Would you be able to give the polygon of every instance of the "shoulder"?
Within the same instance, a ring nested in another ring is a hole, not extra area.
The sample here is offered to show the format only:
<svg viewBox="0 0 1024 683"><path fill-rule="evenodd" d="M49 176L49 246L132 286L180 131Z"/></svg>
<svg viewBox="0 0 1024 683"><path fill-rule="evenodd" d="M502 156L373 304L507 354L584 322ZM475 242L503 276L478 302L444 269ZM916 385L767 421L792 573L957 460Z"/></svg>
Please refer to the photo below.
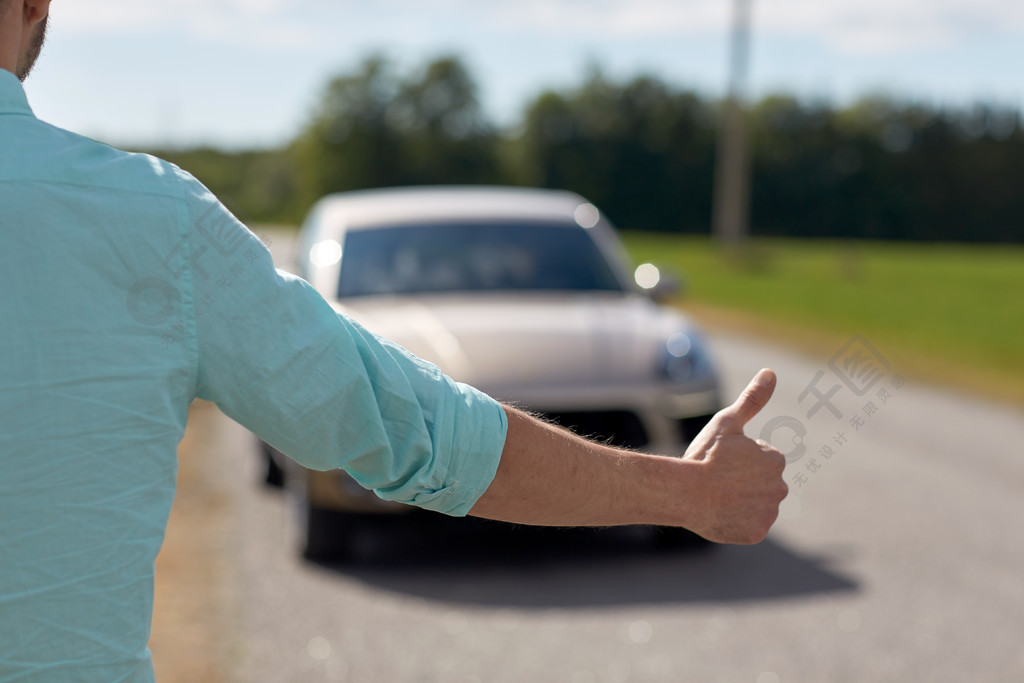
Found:
<svg viewBox="0 0 1024 683"><path fill-rule="evenodd" d="M48 164L45 170L65 176L54 180L129 192L159 195L204 203L216 202L214 195L191 174L172 163L147 153L127 151L48 124L43 124L48 130L45 145L61 158L58 164Z"/></svg>

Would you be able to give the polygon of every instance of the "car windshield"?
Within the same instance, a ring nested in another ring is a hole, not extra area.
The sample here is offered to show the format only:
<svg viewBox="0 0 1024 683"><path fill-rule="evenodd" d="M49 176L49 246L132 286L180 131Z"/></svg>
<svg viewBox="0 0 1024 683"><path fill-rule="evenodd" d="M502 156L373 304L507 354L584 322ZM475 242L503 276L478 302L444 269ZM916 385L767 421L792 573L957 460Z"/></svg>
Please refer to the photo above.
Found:
<svg viewBox="0 0 1024 683"><path fill-rule="evenodd" d="M498 221L492 222L453 222L391 226L350 231L345 238L338 291L339 297L442 292L471 292L541 290L556 291L623 291L622 285L604 257L585 230L573 224Z"/></svg>

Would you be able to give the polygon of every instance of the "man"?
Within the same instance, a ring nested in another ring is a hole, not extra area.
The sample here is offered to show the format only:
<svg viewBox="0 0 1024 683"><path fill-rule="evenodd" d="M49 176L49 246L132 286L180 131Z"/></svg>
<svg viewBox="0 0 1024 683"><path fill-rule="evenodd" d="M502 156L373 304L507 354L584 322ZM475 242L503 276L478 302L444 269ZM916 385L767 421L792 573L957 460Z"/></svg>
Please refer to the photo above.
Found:
<svg viewBox="0 0 1024 683"><path fill-rule="evenodd" d="M126 154L44 124L33 116L21 87L42 47L50 0L0 0L0 500L0 681L152 681L153 673L147 646L151 613L153 568L173 496L176 446L183 434L188 406L196 396L214 401L229 415L308 467L342 467L380 496L444 512L543 525L680 525L720 542L755 543L765 536L786 493L783 454L743 436L743 425L768 401L776 382L772 371L762 370L735 404L719 413L680 459L630 453L585 441L491 400L337 314L305 282L274 270L267 250L189 174L149 156Z"/></svg>

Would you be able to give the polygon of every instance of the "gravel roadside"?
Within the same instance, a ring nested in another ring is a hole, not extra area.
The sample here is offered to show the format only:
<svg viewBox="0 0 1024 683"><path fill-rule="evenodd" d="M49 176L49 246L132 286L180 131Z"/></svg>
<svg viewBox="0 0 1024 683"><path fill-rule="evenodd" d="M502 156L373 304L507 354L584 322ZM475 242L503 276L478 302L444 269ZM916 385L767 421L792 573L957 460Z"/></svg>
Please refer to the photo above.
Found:
<svg viewBox="0 0 1024 683"><path fill-rule="evenodd" d="M230 671L239 658L235 641L225 635L233 632L237 608L236 591L229 554L231 545L230 513L231 499L222 477L223 461L216 453L219 440L216 430L217 408L211 404L197 400L190 408L187 430L178 450L178 487L163 546L156 563L154 617L149 646L153 654L157 681L211 683L231 680Z"/></svg>

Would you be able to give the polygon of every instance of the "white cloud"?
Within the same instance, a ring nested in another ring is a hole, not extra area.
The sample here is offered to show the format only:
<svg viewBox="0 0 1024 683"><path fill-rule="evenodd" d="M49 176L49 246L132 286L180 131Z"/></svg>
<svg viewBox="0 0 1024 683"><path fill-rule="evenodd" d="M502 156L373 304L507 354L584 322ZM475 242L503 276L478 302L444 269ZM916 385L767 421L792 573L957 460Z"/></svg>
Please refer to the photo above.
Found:
<svg viewBox="0 0 1024 683"><path fill-rule="evenodd" d="M318 17L328 10L349 3L324 0L172 0L104 0L101 13L96 10L100 3L76 2L51 8L53 28L69 32L106 35L134 32L163 31L219 40L276 47L300 45L317 37L319 32Z"/></svg>
<svg viewBox="0 0 1024 683"><path fill-rule="evenodd" d="M172 0L103 0L102 5L98 2L82 2L54 5L51 11L55 18L65 25L77 30L97 30L116 31L128 28L148 28L166 25L199 25L213 18L229 16L236 18L252 18L269 17L291 6L301 8L317 3L282 0ZM101 6L103 11L96 11Z"/></svg>
<svg viewBox="0 0 1024 683"><path fill-rule="evenodd" d="M841 51L860 53L883 53L946 46L981 35L996 33L1024 33L1024 4L1017 0L753 0L754 28L759 34L810 39L826 43ZM724 32L729 25L732 3L727 0L581 0L518 0L486 3L462 3L466 11L488 11L492 20L504 26L550 33L587 33L623 38L637 38L717 32ZM458 0L448 0L447 5L460 4Z"/></svg>
<svg viewBox="0 0 1024 683"><path fill-rule="evenodd" d="M431 21L451 19L471 28L511 31L527 35L534 33L626 39L720 33L728 28L732 0L449 0L371 0L372 4L351 0L107 0L102 3L102 13L96 11L98 4L80 0L53 8L55 24L77 32L100 33L151 30L184 31L196 37L290 47L325 39L324 22L341 17L355 26L371 11L395 16L395 24L428 26ZM823 42L842 52L881 54L954 45L980 35L1024 33L1024 4L1018 0L753 0L755 31L760 35L800 38Z"/></svg>
<svg viewBox="0 0 1024 683"><path fill-rule="evenodd" d="M829 3L812 0L762 0L757 6L757 25L766 33L792 37L813 38L829 44L842 51L858 53L884 53L946 47L986 34L1024 31L1024 6L1012 0L833 0Z"/></svg>
<svg viewBox="0 0 1024 683"><path fill-rule="evenodd" d="M640 37L681 33L698 33L721 30L725 26L728 15L728 4L693 0L548 0L518 0L514 2L493 3L493 18L503 26L557 33L584 33L623 37Z"/></svg>

